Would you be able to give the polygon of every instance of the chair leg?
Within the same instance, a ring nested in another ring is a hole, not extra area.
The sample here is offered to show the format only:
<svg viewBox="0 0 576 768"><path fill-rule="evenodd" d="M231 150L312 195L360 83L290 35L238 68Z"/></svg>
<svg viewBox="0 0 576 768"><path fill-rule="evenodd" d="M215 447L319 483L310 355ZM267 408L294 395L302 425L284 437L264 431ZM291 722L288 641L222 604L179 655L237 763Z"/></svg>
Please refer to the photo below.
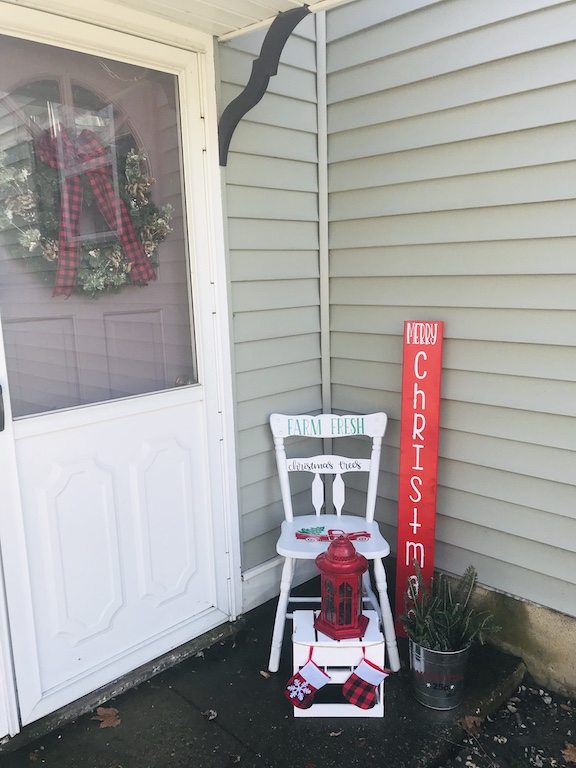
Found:
<svg viewBox="0 0 576 768"><path fill-rule="evenodd" d="M268 669L271 672L277 672L279 668L279 664L284 632L285 623L291 587L294 571L294 559L286 557L284 564L281 579L280 590L273 631Z"/></svg>
<svg viewBox="0 0 576 768"><path fill-rule="evenodd" d="M382 613L382 622L387 649L390 668L395 672L400 670L400 663L392 614L388 595L386 573L382 561L377 558L374 561L374 567L376 584L380 599L380 605Z"/></svg>
<svg viewBox="0 0 576 768"><path fill-rule="evenodd" d="M379 621L381 625L383 624L382 613L379 602L372 588L370 577L370 571L366 570L362 576L362 580L363 592L371 603L371 609L377 612Z"/></svg>

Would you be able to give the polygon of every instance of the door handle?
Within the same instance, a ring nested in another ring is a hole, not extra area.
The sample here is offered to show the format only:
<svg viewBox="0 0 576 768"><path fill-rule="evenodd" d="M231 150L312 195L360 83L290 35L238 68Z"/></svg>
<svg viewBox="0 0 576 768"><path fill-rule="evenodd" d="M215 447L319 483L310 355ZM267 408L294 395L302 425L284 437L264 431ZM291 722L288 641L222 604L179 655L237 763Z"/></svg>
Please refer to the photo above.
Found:
<svg viewBox="0 0 576 768"><path fill-rule="evenodd" d="M5 426L5 418L2 388L0 384L0 432L4 430Z"/></svg>

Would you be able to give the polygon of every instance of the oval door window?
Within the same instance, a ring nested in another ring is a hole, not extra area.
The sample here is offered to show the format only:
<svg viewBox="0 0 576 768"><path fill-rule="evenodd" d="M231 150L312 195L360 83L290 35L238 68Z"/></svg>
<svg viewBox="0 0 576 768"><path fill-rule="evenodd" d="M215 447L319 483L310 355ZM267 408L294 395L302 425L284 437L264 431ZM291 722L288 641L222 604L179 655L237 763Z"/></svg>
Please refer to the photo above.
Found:
<svg viewBox="0 0 576 768"><path fill-rule="evenodd" d="M177 87L174 75L1 35L0 102L0 302L12 411L15 417L174 388L176 381L197 382L183 198Z"/></svg>

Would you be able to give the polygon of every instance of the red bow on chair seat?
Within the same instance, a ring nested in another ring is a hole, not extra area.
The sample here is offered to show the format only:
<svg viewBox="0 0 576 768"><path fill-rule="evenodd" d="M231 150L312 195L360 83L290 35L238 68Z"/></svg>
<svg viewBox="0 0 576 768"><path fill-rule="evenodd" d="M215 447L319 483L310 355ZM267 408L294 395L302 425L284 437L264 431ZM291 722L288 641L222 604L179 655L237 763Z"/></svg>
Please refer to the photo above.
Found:
<svg viewBox="0 0 576 768"><path fill-rule="evenodd" d="M55 137L50 130L45 130L35 143L35 149L38 159L56 169L78 169L78 173L67 174L61 193L61 206L59 228L58 265L53 295L70 296L76 282L81 259L80 239L80 221L83 198L80 173L85 173L94 192L97 204L107 225L115 234L131 267L130 276L132 283L144 285L156 278L155 270L149 262L143 247L138 238L124 202L115 192L112 177L111 160L102 160L108 154L92 131L84 129L76 140L70 139L65 130L61 128Z"/></svg>

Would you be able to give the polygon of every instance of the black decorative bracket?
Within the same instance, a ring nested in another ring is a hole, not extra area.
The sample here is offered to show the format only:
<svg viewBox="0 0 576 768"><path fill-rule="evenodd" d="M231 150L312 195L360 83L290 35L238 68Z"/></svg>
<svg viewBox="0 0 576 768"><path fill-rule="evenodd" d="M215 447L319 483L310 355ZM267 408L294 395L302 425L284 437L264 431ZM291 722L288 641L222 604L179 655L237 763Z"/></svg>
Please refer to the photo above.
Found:
<svg viewBox="0 0 576 768"><path fill-rule="evenodd" d="M219 121L219 143L220 165L226 167L229 147L234 132L242 117L261 100L267 89L270 77L276 75L281 54L286 43L291 34L300 21L311 12L307 5L279 13L272 23L266 35L258 58L253 62L251 75L245 88L225 109Z"/></svg>

